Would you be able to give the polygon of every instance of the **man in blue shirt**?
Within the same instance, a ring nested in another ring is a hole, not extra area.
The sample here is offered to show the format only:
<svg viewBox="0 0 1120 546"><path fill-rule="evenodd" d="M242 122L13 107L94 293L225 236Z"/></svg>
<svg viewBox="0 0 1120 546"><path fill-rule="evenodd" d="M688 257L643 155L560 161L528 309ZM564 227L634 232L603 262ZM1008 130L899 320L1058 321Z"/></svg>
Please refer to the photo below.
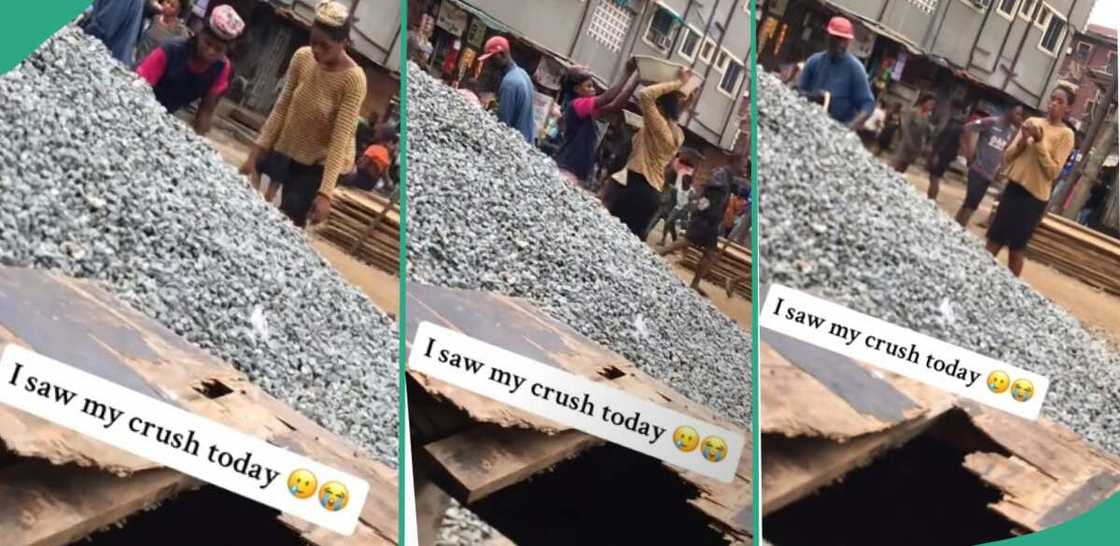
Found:
<svg viewBox="0 0 1120 546"><path fill-rule="evenodd" d="M530 144L534 143L535 127L533 108L534 88L530 77L527 72L516 64L510 56L510 48L508 40L501 36L493 36L485 43L484 54L479 58L482 62L492 57L502 76L498 92L498 119L507 125L519 131Z"/></svg>
<svg viewBox="0 0 1120 546"><path fill-rule="evenodd" d="M852 25L846 18L838 16L830 20L827 31L830 36L828 50L814 54L805 63L796 87L799 93L814 100L822 99L825 91L830 94L829 113L832 118L857 130L873 111L875 104L866 72L859 60L846 51L854 35Z"/></svg>
<svg viewBox="0 0 1120 546"><path fill-rule="evenodd" d="M95 0L83 26L85 32L101 40L115 58L127 66L132 66L133 50L138 39L143 18L144 2L140 0Z"/></svg>

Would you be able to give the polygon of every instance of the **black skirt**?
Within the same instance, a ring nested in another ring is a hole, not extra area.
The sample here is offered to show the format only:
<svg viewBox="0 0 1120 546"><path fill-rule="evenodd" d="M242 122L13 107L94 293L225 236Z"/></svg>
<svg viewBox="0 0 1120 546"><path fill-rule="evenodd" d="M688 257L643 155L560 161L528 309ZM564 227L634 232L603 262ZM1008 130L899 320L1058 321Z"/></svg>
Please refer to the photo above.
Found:
<svg viewBox="0 0 1120 546"><path fill-rule="evenodd" d="M304 227L311 207L321 185L324 169L323 165L306 165L292 161L286 177L283 181L280 209L296 226Z"/></svg>
<svg viewBox="0 0 1120 546"><path fill-rule="evenodd" d="M660 201L658 192L650 185L645 176L632 170L627 170L627 185L617 187L617 194L613 196L613 200L609 205L609 212L623 222L635 236L641 238L659 208Z"/></svg>
<svg viewBox="0 0 1120 546"><path fill-rule="evenodd" d="M1048 202L1037 199L1019 183L1009 180L1001 196L995 216L987 232L987 239L1014 250L1022 250L1027 246L1035 230L1042 220Z"/></svg>

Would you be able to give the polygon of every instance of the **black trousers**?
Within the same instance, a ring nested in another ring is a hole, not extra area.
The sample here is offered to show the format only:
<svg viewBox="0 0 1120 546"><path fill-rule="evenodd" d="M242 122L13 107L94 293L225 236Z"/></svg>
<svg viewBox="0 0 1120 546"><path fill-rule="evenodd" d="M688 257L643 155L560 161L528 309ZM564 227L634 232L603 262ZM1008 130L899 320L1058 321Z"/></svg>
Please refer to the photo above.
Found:
<svg viewBox="0 0 1120 546"><path fill-rule="evenodd" d="M280 209L296 226L304 227L311 207L321 185L324 169L323 165L306 165L292 161L286 178L283 182Z"/></svg>
<svg viewBox="0 0 1120 546"><path fill-rule="evenodd" d="M627 171L627 184L618 188L618 194L609 207L609 212L623 222L635 236L641 238L657 211L660 203L659 193L654 189L643 175L634 171Z"/></svg>

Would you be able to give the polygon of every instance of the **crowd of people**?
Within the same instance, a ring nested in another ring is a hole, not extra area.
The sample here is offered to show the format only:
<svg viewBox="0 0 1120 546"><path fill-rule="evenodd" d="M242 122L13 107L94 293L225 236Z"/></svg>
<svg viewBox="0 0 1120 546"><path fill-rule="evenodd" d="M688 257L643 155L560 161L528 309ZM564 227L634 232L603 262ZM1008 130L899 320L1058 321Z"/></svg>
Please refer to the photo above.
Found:
<svg viewBox="0 0 1120 546"><path fill-rule="evenodd" d="M470 102L493 113L498 120L553 157L562 177L572 184L597 194L606 209L644 242L659 224L663 230L658 251L664 256L692 245L704 252L691 286L703 295L700 283L714 262L721 236L745 245L750 234L750 202L749 161L745 154L734 155L727 166L715 169L700 180L693 176L704 158L700 152L685 145L685 134L680 121L695 97L687 89L693 73L683 66L669 82L641 82L636 58L628 61L619 80L600 90L590 69L579 65L567 67L559 80L559 91L548 126L538 128L533 113L534 84L527 71L514 60L507 37L494 36L485 41L479 65L465 75L443 74L443 81L453 87ZM428 68L431 51L418 32L410 32L408 55L422 70ZM643 122L640 130L632 131L625 120L625 110L634 97Z"/></svg>
<svg viewBox="0 0 1120 546"><path fill-rule="evenodd" d="M268 179L264 197L270 201L280 192L280 210L299 227L324 221L330 211L332 190L339 184L394 194L398 133L395 125L363 131L359 112L367 91L365 71L347 52L354 20L346 6L334 0L324 0L318 3L309 33L310 44L297 50L290 60L282 90L241 169L260 190L264 174ZM219 100L228 92L234 68L229 53L247 26L232 5L216 5L194 32L186 22L192 13L192 0L96 0L81 20L82 29L101 40L117 60L130 67L151 86L157 101L173 114L196 104L193 127L201 136L209 133Z"/></svg>
<svg viewBox="0 0 1120 546"><path fill-rule="evenodd" d="M909 107L897 102L888 104L881 87L876 101L872 78L848 48L854 36L851 22L839 15L828 22L829 48L810 57L795 75L786 75L797 91L808 100L825 105L831 118L857 131L872 152L879 156L894 149L889 163L898 173L905 173L920 159L924 159L929 178L927 197L937 200L943 179L953 162L963 155L967 166L966 196L954 218L965 228L993 182L1005 183L986 232L986 247L995 256L1006 246L1010 271L1019 276L1023 266L1023 253L1055 193L1055 184L1068 178L1076 161L1074 132L1067 120L1074 93L1061 85L1051 93L1045 113L1025 120L1023 106L1013 105L995 116L981 116L962 101L951 102L938 124L933 118L939 102L933 94L922 94Z"/></svg>

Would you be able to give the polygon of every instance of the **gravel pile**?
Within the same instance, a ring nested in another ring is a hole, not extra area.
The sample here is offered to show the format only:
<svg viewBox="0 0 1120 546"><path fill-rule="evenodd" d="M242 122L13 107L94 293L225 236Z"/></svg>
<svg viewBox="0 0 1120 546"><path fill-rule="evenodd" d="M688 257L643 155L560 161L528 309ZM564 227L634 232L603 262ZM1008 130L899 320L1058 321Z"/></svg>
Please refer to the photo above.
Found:
<svg viewBox="0 0 1120 546"><path fill-rule="evenodd" d="M308 246L306 237L247 187L246 182L186 126L164 112L144 83L110 58L102 44L72 27L60 31L27 60L0 79L0 264L53 270L77 277L95 279L124 300L198 346L244 370L257 385L332 430L366 448L391 467L397 463L397 331L394 323L347 283Z"/></svg>
<svg viewBox="0 0 1120 546"><path fill-rule="evenodd" d="M750 339L741 328L679 280L664 261L605 211L593 196L563 181L554 163L515 133L438 81L416 69L410 70L408 131L409 145L409 280L456 288L476 289L527 298L560 321L627 358L648 373L745 428L750 426Z"/></svg>
<svg viewBox="0 0 1120 546"><path fill-rule="evenodd" d="M451 505L445 513L436 539L435 546L473 546L486 543L499 535L477 515L464 507L452 497Z"/></svg>
<svg viewBox="0 0 1120 546"><path fill-rule="evenodd" d="M985 251L982 241L960 228L951 217L866 151L854 134L831 120L819 107L801 100L770 75L760 75L758 86L759 136L759 187L763 193L758 231L762 282L795 287L859 311L1051 377L1052 385L1042 412L1110 452L1120 453L1120 357L1066 312L1017 279Z"/></svg>

